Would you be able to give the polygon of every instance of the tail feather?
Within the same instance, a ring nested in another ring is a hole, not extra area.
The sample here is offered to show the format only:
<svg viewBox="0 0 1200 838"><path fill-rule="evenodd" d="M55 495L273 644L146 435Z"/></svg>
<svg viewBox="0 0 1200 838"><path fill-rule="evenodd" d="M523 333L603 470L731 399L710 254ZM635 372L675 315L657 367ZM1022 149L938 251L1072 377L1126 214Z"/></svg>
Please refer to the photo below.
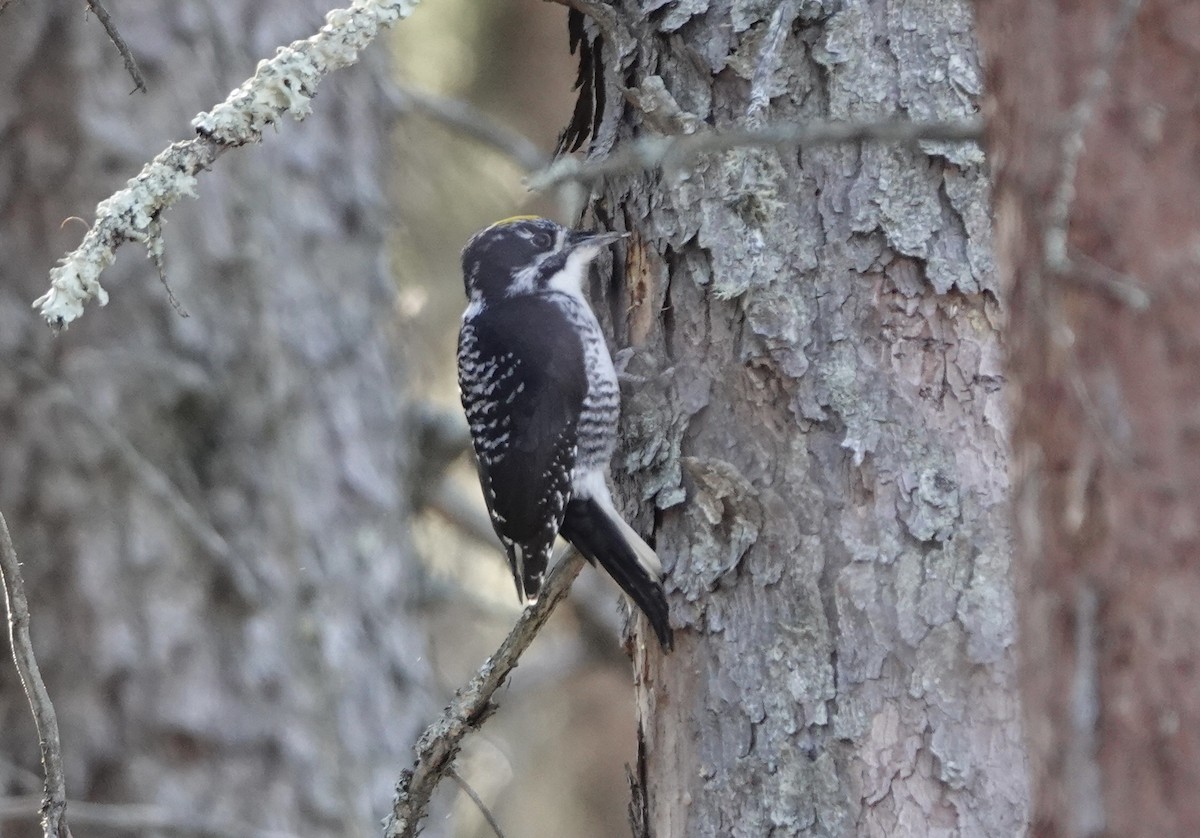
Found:
<svg viewBox="0 0 1200 838"><path fill-rule="evenodd" d="M577 497L568 502L560 534L571 543L590 561L603 567L646 616L664 651L673 649L673 634L669 624L669 610L661 582L661 565L654 551L615 511L611 506L594 497Z"/></svg>
<svg viewBox="0 0 1200 838"><path fill-rule="evenodd" d="M525 545L513 543L506 547L519 599L524 604L532 604L537 602L541 590L552 545L543 549L536 547L532 549Z"/></svg>

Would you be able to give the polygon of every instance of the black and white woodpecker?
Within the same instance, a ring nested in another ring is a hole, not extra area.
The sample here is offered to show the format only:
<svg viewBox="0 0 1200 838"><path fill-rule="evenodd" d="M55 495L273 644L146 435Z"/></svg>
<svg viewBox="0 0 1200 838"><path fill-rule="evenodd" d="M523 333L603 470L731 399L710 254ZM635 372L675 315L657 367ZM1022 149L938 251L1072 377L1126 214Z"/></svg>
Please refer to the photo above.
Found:
<svg viewBox="0 0 1200 838"><path fill-rule="evenodd" d="M587 560L604 568L647 617L664 650L672 648L672 635L658 556L615 510L604 475L616 445L620 395L617 375L602 332L582 290L590 264L604 248L623 238L623 234L573 231L545 218L522 216L499 221L474 235L463 249L462 262L468 304L463 316L458 349L459 388L478 460L480 480L492 522L507 554L519 594L524 601L536 600L557 534L573 544Z"/></svg>

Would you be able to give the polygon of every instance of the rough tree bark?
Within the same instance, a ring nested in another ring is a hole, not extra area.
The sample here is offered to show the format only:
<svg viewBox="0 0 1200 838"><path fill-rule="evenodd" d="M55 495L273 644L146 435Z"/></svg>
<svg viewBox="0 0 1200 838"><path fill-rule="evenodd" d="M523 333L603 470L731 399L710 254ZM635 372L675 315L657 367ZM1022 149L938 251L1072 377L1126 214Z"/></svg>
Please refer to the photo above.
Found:
<svg viewBox="0 0 1200 838"><path fill-rule="evenodd" d="M616 467L642 530L653 533L666 567L678 640L675 655L662 659L651 642L637 660L642 738L636 829L652 836L1018 835L1025 823L1027 790L1015 688L1005 407L1001 389L1000 309L990 244L986 167L976 145L926 142L919 149L866 144L787 151L742 150L709 157L693 170L611 178L591 208L598 219L635 231L612 313L617 345L635 348L628 372L643 379L626 392L623 448ZM967 2L620 2L586 27L602 58L605 106L590 150L595 156L634 136L780 121L958 118L976 111L981 82Z"/></svg>
<svg viewBox="0 0 1200 838"><path fill-rule="evenodd" d="M1043 836L1151 836L1200 834L1200 630L1197 501L1200 491L1200 311L1197 147L1200 142L1200 7L1184 0L1076 4L1008 1L982 4L981 35L989 53L996 157L998 251L1011 279L1011 372L1015 395L1014 478L1023 659L1021 676L1036 787L1033 834Z"/></svg>
<svg viewBox="0 0 1200 838"><path fill-rule="evenodd" d="M151 94L128 96L132 84L102 29L75 4L11 4L0 25L0 248L0 505L8 515L30 589L37 647L61 721L69 794L78 799L156 804L182 821L234 822L310 835L376 835L398 766L408 763L421 710L422 640L405 608L414 570L406 534L405 425L391 340L392 294L381 257L385 210L380 177L389 151L380 93L382 47L323 88L313 116L302 125L288 124L262 148L230 153L200 179L200 201L181 204L167 216L167 272L190 317L175 314L143 253L128 245L105 279L113 300L55 339L30 307L56 257L76 244L83 226L62 219L84 215L170 141L186 136L191 116L225 97L276 45L315 31L328 2L153 3L129 2L112 11L148 77ZM30 793L19 766L37 773L37 744L12 666L0 665L0 794Z"/></svg>

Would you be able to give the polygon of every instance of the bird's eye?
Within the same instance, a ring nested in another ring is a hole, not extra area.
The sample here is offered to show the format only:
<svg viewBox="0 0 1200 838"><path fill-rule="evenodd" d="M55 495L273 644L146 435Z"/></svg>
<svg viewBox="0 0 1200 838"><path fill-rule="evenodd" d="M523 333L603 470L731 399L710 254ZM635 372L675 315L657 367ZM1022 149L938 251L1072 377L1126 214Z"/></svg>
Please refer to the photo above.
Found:
<svg viewBox="0 0 1200 838"><path fill-rule="evenodd" d="M535 235L532 241L535 247L542 249L549 249L552 244L552 240L549 234L543 232Z"/></svg>

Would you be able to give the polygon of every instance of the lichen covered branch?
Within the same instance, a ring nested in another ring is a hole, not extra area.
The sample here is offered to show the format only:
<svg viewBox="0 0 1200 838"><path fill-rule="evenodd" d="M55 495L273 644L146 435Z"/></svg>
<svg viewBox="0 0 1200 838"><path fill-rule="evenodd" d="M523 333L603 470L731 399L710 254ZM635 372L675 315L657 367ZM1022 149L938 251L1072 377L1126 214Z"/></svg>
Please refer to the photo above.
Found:
<svg viewBox="0 0 1200 838"><path fill-rule="evenodd" d="M260 141L264 130L286 112L300 120L311 112L310 102L321 79L331 71L351 65L380 30L410 15L418 0L356 0L350 7L329 12L324 26L315 35L280 49L274 57L260 62L253 77L234 90L224 102L192 120L199 137L174 144L154 158L127 186L98 205L95 222L78 248L64 257L50 273L51 289L33 303L51 325L61 329L80 316L86 303L95 298L104 306L108 296L98 280L101 272L113 262L117 248L129 241L144 243L157 265L162 253L160 214L186 195L195 196L196 174L211 165L225 150Z"/></svg>

